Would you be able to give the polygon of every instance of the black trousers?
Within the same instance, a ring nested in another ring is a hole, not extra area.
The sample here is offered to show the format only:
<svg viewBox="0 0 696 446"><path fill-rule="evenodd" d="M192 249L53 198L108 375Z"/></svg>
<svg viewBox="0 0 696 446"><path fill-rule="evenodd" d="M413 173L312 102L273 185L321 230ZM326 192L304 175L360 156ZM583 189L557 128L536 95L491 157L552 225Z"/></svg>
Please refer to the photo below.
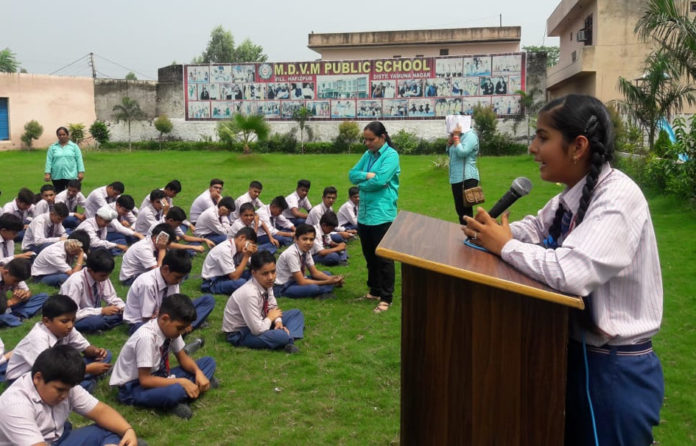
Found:
<svg viewBox="0 0 696 446"><path fill-rule="evenodd" d="M68 181L72 181L69 179L59 179L55 180L56 179L52 180L56 195L57 194L61 192L67 188Z"/></svg>
<svg viewBox="0 0 696 446"><path fill-rule="evenodd" d="M460 224L465 225L464 216L473 217L473 211L472 207L469 207L464 204L463 195L463 190L477 186L479 182L475 179L467 179L462 182L451 184L452 192L455 205L455 209L459 218Z"/></svg>
<svg viewBox="0 0 696 446"><path fill-rule="evenodd" d="M365 225L358 222L358 233L360 238L362 250L367 264L368 274L367 285L372 295L379 296L381 301L391 303L393 299L393 295L395 279L395 269L393 260L380 257L375 254L376 248L391 225L391 221L378 225Z"/></svg>

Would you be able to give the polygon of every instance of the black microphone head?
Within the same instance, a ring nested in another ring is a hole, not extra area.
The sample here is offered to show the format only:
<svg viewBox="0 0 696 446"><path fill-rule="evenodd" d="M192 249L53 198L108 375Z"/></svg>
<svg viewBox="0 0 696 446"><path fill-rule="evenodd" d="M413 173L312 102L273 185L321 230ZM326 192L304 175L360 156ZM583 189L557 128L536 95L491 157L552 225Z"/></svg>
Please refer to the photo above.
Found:
<svg viewBox="0 0 696 446"><path fill-rule="evenodd" d="M528 178L524 177L517 177L512 183L510 189L520 197L527 195L531 191L532 187L532 182Z"/></svg>

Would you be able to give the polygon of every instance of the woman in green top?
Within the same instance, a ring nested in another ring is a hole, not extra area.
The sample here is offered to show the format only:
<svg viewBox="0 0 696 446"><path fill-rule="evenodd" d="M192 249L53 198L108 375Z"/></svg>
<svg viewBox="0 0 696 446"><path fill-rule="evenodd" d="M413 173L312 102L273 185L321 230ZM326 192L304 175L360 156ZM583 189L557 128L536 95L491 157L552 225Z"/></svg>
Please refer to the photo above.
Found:
<svg viewBox="0 0 696 446"><path fill-rule="evenodd" d="M81 151L77 144L70 140L68 128L63 127L59 127L56 132L59 140L48 148L45 167L44 182L52 181L56 194L67 188L67 184L70 180L77 179L81 181L84 177L84 166Z"/></svg>
<svg viewBox="0 0 696 446"><path fill-rule="evenodd" d="M458 215L460 224L467 225L464 216L473 217L473 208L465 205L463 198L463 190L478 186L479 180L479 172L477 168L476 161L479 150L479 140L474 130L470 128L466 129L457 126L450 135L448 142L447 150L449 157L449 179L455 204L455 209Z"/></svg>
<svg viewBox="0 0 696 446"><path fill-rule="evenodd" d="M379 257L375 253L376 248L396 217L400 172L399 157L383 124L374 120L364 128L363 137L367 150L349 173L349 180L359 188L360 202L358 210L358 229L363 253L367 263L369 292L364 297L380 301L374 312L379 313L387 310L392 303L395 275L394 264L392 260Z"/></svg>

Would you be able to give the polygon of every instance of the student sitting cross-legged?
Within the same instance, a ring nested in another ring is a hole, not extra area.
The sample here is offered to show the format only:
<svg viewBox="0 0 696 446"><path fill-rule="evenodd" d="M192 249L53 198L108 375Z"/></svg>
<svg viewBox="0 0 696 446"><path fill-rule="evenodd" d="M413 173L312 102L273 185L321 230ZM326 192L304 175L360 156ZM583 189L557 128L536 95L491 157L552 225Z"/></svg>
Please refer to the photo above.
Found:
<svg viewBox="0 0 696 446"><path fill-rule="evenodd" d="M274 256L267 251L259 251L251 256L250 265L252 277L248 282L234 292L228 300L224 311L222 329L226 334L227 340L235 346L243 346L256 349L277 349L284 348L287 353L294 353L298 351L293 340L303 338L304 317L300 310L294 309L283 312L278 307L273 291L276 274L276 264Z"/></svg>
<svg viewBox="0 0 696 446"><path fill-rule="evenodd" d="M41 199L34 204L34 209L33 214L35 219L38 216L49 212L49 207L55 203L55 199L56 195L54 186L51 184L45 184L41 186L39 195Z"/></svg>
<svg viewBox="0 0 696 446"><path fill-rule="evenodd" d="M188 403L198 398L210 388L216 366L214 358L204 357L194 361L185 351L182 336L197 318L196 309L189 298L182 294L172 294L163 299L158 316L140 327L127 341L122 348L115 365L109 384L118 387L118 399L120 403L150 408L166 409L183 418L191 418L192 412ZM170 351L174 353L181 367L170 369L169 362Z"/></svg>
<svg viewBox="0 0 696 446"><path fill-rule="evenodd" d="M60 287L70 276L82 270L84 258L84 254L89 252L90 244L90 239L88 235L85 231L80 230L78 231L73 231L67 240L56 242L40 252L32 264L31 269L32 279L36 282L40 282L50 286Z"/></svg>
<svg viewBox="0 0 696 446"><path fill-rule="evenodd" d="M66 189L56 195L54 202L57 203L61 202L66 204L69 211L69 215L63 222L63 226L68 230L72 230L76 228L79 223L85 219L84 213L77 212L78 206L84 209L86 202L86 198L81 191L82 185L81 181L75 179L68 181Z"/></svg>
<svg viewBox="0 0 696 446"><path fill-rule="evenodd" d="M207 238L217 244L221 243L227 240L230 227L230 215L235 209L235 204L232 197L224 197L214 206L210 207L201 213L196 222L194 232L194 236Z"/></svg>
<svg viewBox="0 0 696 446"><path fill-rule="evenodd" d="M60 240L64 240L68 237L62 224L63 220L68 216L68 210L66 205L62 203L51 204L48 212L39 215L34 218L25 231L25 235L22 241L22 251L32 251L38 255L43 249Z"/></svg>
<svg viewBox="0 0 696 446"><path fill-rule="evenodd" d="M131 246L123 256L119 277L120 282L125 285L131 285L136 278L142 274L150 270L161 266L169 245L175 238L175 234L171 227L166 223L159 223L154 228L150 236L147 236Z"/></svg>
<svg viewBox="0 0 696 446"><path fill-rule="evenodd" d="M349 229L357 230L358 225L357 221L357 217L359 205L359 188L355 186L349 188L348 194L349 198L339 209L337 214L338 220L338 225L342 227L346 230L351 230Z"/></svg>
<svg viewBox="0 0 696 446"><path fill-rule="evenodd" d="M157 318L164 297L174 294L179 293L179 285L191 269L191 260L186 252L180 250L168 251L162 262L162 266L153 269L139 276L133 283L127 295L123 318L129 325L129 334L133 334L142 325L152 319ZM212 295L207 294L193 300L198 317L192 322L190 331L201 326L214 308L215 300Z"/></svg>
<svg viewBox="0 0 696 446"><path fill-rule="evenodd" d="M43 304L48 298L48 294L42 293L33 295L24 281L30 277L31 271L31 265L30 260L23 258L15 258L4 266L0 266L0 299L6 300L6 305L9 310L0 314L0 326L8 326L13 327L21 325L23 319L27 319L35 315L41 310ZM8 291L12 291L9 300L7 297Z"/></svg>
<svg viewBox="0 0 696 446"><path fill-rule="evenodd" d="M333 297L332 293L334 286L343 286L343 275L333 276L318 270L315 266L311 253L315 238L316 231L313 226L306 224L301 224L296 227L295 236L295 243L289 247L279 256L277 264L277 272L274 289L274 295L279 296L284 296L293 298L308 297L328 298Z"/></svg>
<svg viewBox="0 0 696 446"><path fill-rule="evenodd" d="M73 346L83 353L86 366L80 385L91 392L96 384L96 378L105 373L110 369L111 354L108 350L91 345L74 327L75 316L77 311L77 306L70 297L56 293L47 299L42 308L42 321L36 323L30 332L17 344L9 361L6 374L7 381L14 381L32 369L34 362L41 352L57 344Z"/></svg>
<svg viewBox="0 0 696 446"><path fill-rule="evenodd" d="M17 216L9 213L0 214L0 265L7 265L12 259L19 258L29 259L35 255L35 253L30 251L19 254L15 254L15 244L14 240L19 232L22 231L24 226L21 219Z"/></svg>
<svg viewBox="0 0 696 446"><path fill-rule="evenodd" d="M283 216L285 217L295 226L305 222L308 215L308 211L312 208L310 201L307 197L311 184L310 180L302 179L297 182L297 186L295 191L285 197L288 207L288 208L283 211Z"/></svg>
<svg viewBox="0 0 696 446"><path fill-rule="evenodd" d="M206 238L186 234L183 229L187 221L185 212L181 207L172 206L164 217L164 222L171 227L175 234L175 240L169 244L168 249L183 249L188 251L191 256L197 253L203 253L205 250L202 244L206 244L210 250L215 246L214 242ZM157 225L153 225L148 231L149 236L152 232ZM189 244L181 242L188 242Z"/></svg>
<svg viewBox="0 0 696 446"><path fill-rule="evenodd" d="M5 215L6 214L18 217L22 226L15 234L14 241L21 242L24 236L24 232L33 218L34 214L34 206L33 202L34 198L34 193L27 188L21 188L18 193L16 198L3 206L1 214Z"/></svg>
<svg viewBox="0 0 696 446"><path fill-rule="evenodd" d="M229 230L229 234L235 234L245 227L255 231L257 239L258 250L266 250L274 254L277 250L277 246L270 242L268 237L264 235L264 243L258 242L261 238L259 234L260 228L258 218L254 210L253 205L250 201L246 203L242 204L239 210L239 217L231 226Z"/></svg>
<svg viewBox="0 0 696 446"><path fill-rule="evenodd" d="M75 348L67 345L60 345L47 349L39 354L30 371L18 378L0 397L0 445L112 445L135 446L139 444L134 429L115 409L101 402L78 385L85 374L85 367L80 354ZM73 411L95 422L95 424L73 430L68 418Z"/></svg>
<svg viewBox="0 0 696 446"><path fill-rule="evenodd" d="M278 196L273 199L269 205L264 205L256 211L259 222L258 235L259 239L258 243L262 245L269 242L277 247L284 246L289 246L293 241L294 225L282 215L283 210L287 209L288 205L283 196Z"/></svg>
<svg viewBox="0 0 696 446"><path fill-rule="evenodd" d="M337 216L331 211L327 211L321 218L319 224L314 226L316 233L312 254L314 262L329 266L342 265L347 265L347 255L345 242L336 243L331 237L331 234L338 224Z"/></svg>
<svg viewBox="0 0 696 446"><path fill-rule="evenodd" d="M217 294L224 294L228 296L248 280L249 275L246 269L250 256L257 251L256 243L257 239L255 231L251 228L245 227L238 231L233 238L214 247L207 255L203 265L202 272L203 281L201 287L201 291Z"/></svg>
<svg viewBox="0 0 696 446"><path fill-rule="evenodd" d="M108 205L103 205L96 213L94 217L87 218L77 226L76 230L84 230L90 237L90 248L103 247L109 249L114 254L127 251L128 246L123 243L115 243L107 240L107 227L111 221L118 217L118 212Z"/></svg>
<svg viewBox="0 0 696 446"><path fill-rule="evenodd" d="M114 268L114 259L112 254L104 248L98 248L91 251L87 259L87 267L71 277L61 286L60 293L69 296L78 306L76 317L75 328L82 333L96 332L113 328L123 323L122 314L125 303L122 299L118 297L109 277ZM102 307L102 300L107 304Z"/></svg>

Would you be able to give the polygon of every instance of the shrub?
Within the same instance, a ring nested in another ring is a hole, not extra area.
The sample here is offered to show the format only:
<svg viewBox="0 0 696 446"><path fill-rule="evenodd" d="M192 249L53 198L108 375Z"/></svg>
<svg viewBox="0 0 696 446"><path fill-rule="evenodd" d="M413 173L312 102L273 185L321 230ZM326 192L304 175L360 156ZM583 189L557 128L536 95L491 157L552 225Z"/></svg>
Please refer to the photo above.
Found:
<svg viewBox="0 0 696 446"><path fill-rule="evenodd" d="M68 124L68 129L70 134L70 138L74 143L79 145L85 138L84 131L86 126L82 123Z"/></svg>
<svg viewBox="0 0 696 446"><path fill-rule="evenodd" d="M26 145L27 149L32 149L33 140L35 140L42 136L43 131L43 127L35 120L31 120L25 124L24 128L25 132L21 137L21 141Z"/></svg>
<svg viewBox="0 0 696 446"><path fill-rule="evenodd" d="M92 136L97 142L100 146L108 142L110 138L110 132L106 124L102 121L97 120L90 126L89 131Z"/></svg>
<svg viewBox="0 0 696 446"><path fill-rule="evenodd" d="M395 135L391 137L393 143L396 149L400 152L404 154L411 154L415 151L419 144L419 140L415 133L409 132L404 129L398 131Z"/></svg>
<svg viewBox="0 0 696 446"><path fill-rule="evenodd" d="M226 121L222 121L217 124L217 131L219 139L231 146L236 142L242 142L245 154L250 152L250 144L254 138L258 141L262 141L266 140L270 132L270 128L263 115L251 115L247 116L240 114L235 114L231 120Z"/></svg>
<svg viewBox="0 0 696 446"><path fill-rule="evenodd" d="M159 135L160 149L161 151L162 142L164 134L168 134L173 130L173 125L171 121L166 114L161 114L154 122L155 129L159 131Z"/></svg>
<svg viewBox="0 0 696 446"><path fill-rule="evenodd" d="M508 134L495 133L485 138L479 138L479 154L485 156L505 156L523 154L527 153L528 148L526 144L518 143L513 140Z"/></svg>
<svg viewBox="0 0 696 446"><path fill-rule="evenodd" d="M475 105L473 113L474 126L478 133L481 140L486 140L491 138L497 131L497 115L491 106Z"/></svg>
<svg viewBox="0 0 696 446"><path fill-rule="evenodd" d="M338 129L338 134L335 140L335 145L350 153L353 145L358 142L360 134L360 129L357 123L353 121L344 121L339 124Z"/></svg>
<svg viewBox="0 0 696 446"><path fill-rule="evenodd" d="M669 137L668 133L664 130L660 130L658 137L653 146L653 151L655 155L662 158L669 157L672 144Z"/></svg>
<svg viewBox="0 0 696 446"><path fill-rule="evenodd" d="M280 134L276 133L266 140L258 143L258 150L262 152L272 152L295 153L297 150L297 146L298 142L296 136L291 132Z"/></svg>

